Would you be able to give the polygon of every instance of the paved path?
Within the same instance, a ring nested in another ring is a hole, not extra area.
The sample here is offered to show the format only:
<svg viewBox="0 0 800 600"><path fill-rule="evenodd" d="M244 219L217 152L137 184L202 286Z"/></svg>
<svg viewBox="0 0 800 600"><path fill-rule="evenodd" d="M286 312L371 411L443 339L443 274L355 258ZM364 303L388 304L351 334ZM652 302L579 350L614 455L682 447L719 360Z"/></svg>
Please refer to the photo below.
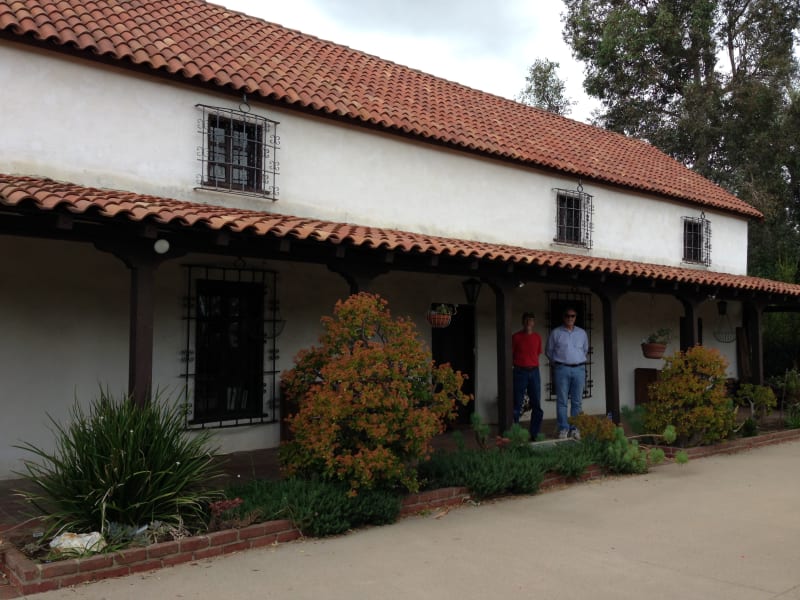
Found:
<svg viewBox="0 0 800 600"><path fill-rule="evenodd" d="M605 599L800 599L800 441L735 455L696 460L684 466L667 465L645 476L613 478L574 486L540 495L460 508L443 515L411 518L392 526L365 530L335 539L299 542L185 565L149 574L128 577L35 596L41 600L56 598L123 600L190 598L277 599L485 599L490 598Z"/></svg>

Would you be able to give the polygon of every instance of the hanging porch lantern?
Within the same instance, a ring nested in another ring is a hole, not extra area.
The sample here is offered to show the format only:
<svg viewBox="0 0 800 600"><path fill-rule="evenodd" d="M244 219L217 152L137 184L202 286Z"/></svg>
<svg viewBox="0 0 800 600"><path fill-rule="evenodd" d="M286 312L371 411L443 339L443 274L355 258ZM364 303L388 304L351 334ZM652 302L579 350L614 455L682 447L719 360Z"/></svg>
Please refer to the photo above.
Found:
<svg viewBox="0 0 800 600"><path fill-rule="evenodd" d="M721 343L733 343L736 339L736 332L732 325L729 317L727 313L727 302L723 301L719 301L717 304L717 308L718 316L712 333L714 338Z"/></svg>

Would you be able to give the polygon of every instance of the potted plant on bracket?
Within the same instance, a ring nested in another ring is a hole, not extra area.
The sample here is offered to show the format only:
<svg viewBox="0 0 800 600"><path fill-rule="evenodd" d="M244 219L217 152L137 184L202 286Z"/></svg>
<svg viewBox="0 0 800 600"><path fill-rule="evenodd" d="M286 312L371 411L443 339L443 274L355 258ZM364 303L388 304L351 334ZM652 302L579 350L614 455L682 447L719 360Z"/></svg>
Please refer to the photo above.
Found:
<svg viewBox="0 0 800 600"><path fill-rule="evenodd" d="M670 341L670 330L666 328L660 328L649 334L643 341L641 345L642 351L645 358L654 359L661 359L663 356Z"/></svg>

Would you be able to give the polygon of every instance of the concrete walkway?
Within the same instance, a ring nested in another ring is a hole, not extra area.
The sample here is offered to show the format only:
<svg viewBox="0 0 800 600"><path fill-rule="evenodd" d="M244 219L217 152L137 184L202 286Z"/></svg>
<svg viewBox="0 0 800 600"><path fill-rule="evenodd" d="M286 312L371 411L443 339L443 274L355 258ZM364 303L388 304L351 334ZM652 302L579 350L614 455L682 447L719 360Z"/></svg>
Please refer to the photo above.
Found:
<svg viewBox="0 0 800 600"><path fill-rule="evenodd" d="M503 500L476 507L468 506L444 514L409 518L392 526L365 530L335 539L305 541L183 565L171 569L42 594L37 599L63 598L116 600L149 598L318 599L485 599L490 598L605 599L800 599L800 441L735 455L700 459L683 466L666 465L644 476L612 478L578 485L536 496Z"/></svg>

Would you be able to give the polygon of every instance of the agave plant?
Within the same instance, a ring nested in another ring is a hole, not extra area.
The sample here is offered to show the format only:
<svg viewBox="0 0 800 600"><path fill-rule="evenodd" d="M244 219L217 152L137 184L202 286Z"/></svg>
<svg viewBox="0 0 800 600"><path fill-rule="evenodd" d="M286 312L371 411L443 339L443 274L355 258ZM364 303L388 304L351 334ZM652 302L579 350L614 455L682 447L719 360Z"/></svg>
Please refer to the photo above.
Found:
<svg viewBox="0 0 800 600"><path fill-rule="evenodd" d="M26 460L21 475L33 484L31 491L21 493L29 503L42 513L50 529L78 532L104 531L110 523L132 526L146 525L155 521L197 528L204 523L208 503L220 497L221 493L212 487L219 470L207 432L190 433L186 431L182 406L158 395L144 407L137 406L127 397L116 398L103 390L86 410L76 401L71 409L68 424L61 424L48 415L55 440L52 452L26 442L18 447L34 455L34 459Z"/></svg>

